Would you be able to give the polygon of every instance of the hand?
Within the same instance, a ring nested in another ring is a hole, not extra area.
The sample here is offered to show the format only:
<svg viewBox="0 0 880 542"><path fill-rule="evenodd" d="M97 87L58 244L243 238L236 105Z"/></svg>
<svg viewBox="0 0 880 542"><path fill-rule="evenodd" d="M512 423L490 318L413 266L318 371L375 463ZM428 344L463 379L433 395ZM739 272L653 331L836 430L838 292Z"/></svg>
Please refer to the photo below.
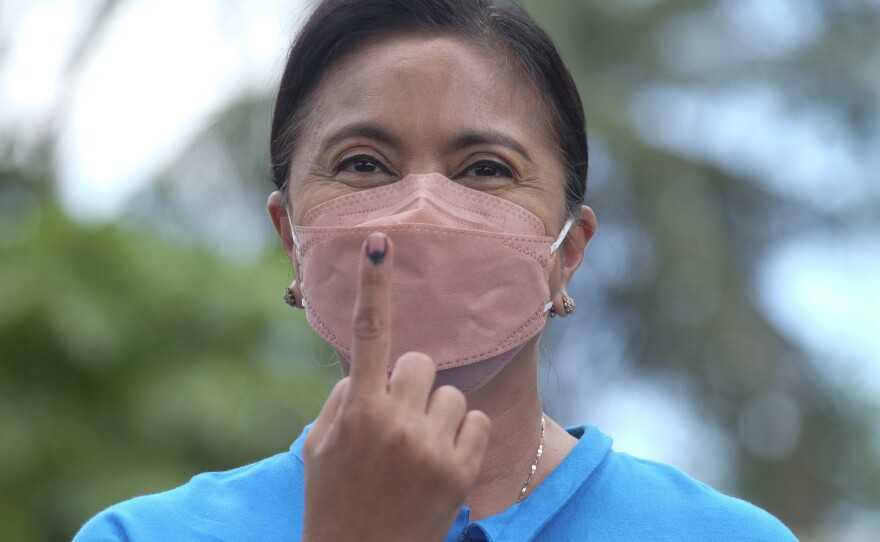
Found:
<svg viewBox="0 0 880 542"><path fill-rule="evenodd" d="M431 393L435 370L433 361L425 354L409 352L398 359L390 379L386 376L391 334L391 286L394 249L391 241L385 234L372 233L364 243L354 321L351 373L334 387L304 443L305 487L305 511L303 541L420 541L443 540L477 477L488 442L489 418L478 410L467 411L465 395L451 386L442 386Z"/></svg>

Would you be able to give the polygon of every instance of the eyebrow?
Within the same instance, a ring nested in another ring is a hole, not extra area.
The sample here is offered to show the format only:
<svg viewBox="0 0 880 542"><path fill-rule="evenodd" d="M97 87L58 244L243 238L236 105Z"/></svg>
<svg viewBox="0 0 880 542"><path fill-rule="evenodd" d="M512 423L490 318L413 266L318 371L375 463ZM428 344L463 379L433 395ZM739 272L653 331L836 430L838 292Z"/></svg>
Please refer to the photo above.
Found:
<svg viewBox="0 0 880 542"><path fill-rule="evenodd" d="M378 124L372 123L356 123L342 128L332 135L322 146L322 150L326 150L338 144L347 139L361 137L374 140L396 148L401 148L401 142L387 130ZM456 136L447 146L448 151L459 151L472 146L483 145L499 145L510 149L518 153L531 162L531 157L524 147L514 139L495 132L475 131Z"/></svg>
<svg viewBox="0 0 880 542"><path fill-rule="evenodd" d="M400 141L387 130L375 123L358 123L343 127L329 138L322 147L323 150L329 149L347 139L361 137L374 140L397 148L401 146Z"/></svg>
<svg viewBox="0 0 880 542"><path fill-rule="evenodd" d="M469 132L455 138L448 146L450 150L455 151L463 150L468 147L479 145L497 145L506 147L518 153L531 162L531 158L526 150L520 143L513 139L495 132L481 132Z"/></svg>

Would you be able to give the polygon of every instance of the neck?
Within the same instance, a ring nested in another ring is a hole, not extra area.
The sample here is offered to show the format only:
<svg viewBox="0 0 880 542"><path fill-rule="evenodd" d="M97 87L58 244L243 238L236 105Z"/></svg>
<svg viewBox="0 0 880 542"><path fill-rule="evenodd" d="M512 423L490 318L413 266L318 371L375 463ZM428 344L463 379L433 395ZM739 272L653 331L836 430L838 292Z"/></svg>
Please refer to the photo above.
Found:
<svg viewBox="0 0 880 542"><path fill-rule="evenodd" d="M478 479L465 503L471 510L471 520L499 513L515 503L535 461L541 430L542 407L537 387L537 351L538 337L534 337L498 375L480 389L468 397L468 408L481 410L489 416L492 422L489 444ZM526 496L549 474L561 458L548 454L548 447L557 450L562 448L558 431L551 430L551 425L558 429L548 418L545 433L545 452L527 488Z"/></svg>

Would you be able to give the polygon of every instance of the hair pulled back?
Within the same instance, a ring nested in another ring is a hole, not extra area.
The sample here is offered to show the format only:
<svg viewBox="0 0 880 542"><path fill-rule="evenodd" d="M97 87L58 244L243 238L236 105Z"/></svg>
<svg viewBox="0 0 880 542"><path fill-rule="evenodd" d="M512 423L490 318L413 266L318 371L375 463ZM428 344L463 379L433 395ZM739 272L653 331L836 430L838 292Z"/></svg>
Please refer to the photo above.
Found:
<svg viewBox="0 0 880 542"><path fill-rule="evenodd" d="M577 89L552 40L521 6L505 0L323 0L318 5L292 44L280 85L273 114L270 146L273 180L279 190L286 191L290 173L290 161L299 138L309 99L324 74L343 56L376 39L412 32L451 34L497 52L513 60L538 88L544 98L555 134L557 147L566 170L566 203L570 212L579 215L578 207L583 203L586 190L588 162L588 150L583 109Z"/></svg>

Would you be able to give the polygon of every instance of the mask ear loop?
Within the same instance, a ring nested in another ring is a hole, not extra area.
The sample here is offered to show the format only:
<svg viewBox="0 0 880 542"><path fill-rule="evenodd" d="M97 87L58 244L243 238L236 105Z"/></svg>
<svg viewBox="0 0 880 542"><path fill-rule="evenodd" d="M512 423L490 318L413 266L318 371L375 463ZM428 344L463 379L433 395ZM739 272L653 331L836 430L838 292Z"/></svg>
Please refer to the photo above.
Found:
<svg viewBox="0 0 880 542"><path fill-rule="evenodd" d="M298 253L300 250L300 244L298 239L296 235L294 227L292 223L292 220L289 214L287 216L290 227L291 236L297 251Z"/></svg>
<svg viewBox="0 0 880 542"><path fill-rule="evenodd" d="M550 245L550 254L555 253L564 241L574 222L573 218L569 217L566 221L556 240ZM552 300L545 304L543 312L546 313L552 309ZM551 316L556 315L551 312Z"/></svg>
<svg viewBox="0 0 880 542"><path fill-rule="evenodd" d="M289 213L287 216L290 227L291 236L294 243L297 255L300 253L301 248L300 243L296 235L294 227ZM304 309L307 307L307 302L304 295L301 300L301 304ZM303 282L302 277L298 277L301 290L303 287Z"/></svg>
<svg viewBox="0 0 880 542"><path fill-rule="evenodd" d="M574 222L574 219L570 217L566 221L560 233L554 243L551 244L550 249L550 254L552 255L559 248L566 237L570 229Z"/></svg>

